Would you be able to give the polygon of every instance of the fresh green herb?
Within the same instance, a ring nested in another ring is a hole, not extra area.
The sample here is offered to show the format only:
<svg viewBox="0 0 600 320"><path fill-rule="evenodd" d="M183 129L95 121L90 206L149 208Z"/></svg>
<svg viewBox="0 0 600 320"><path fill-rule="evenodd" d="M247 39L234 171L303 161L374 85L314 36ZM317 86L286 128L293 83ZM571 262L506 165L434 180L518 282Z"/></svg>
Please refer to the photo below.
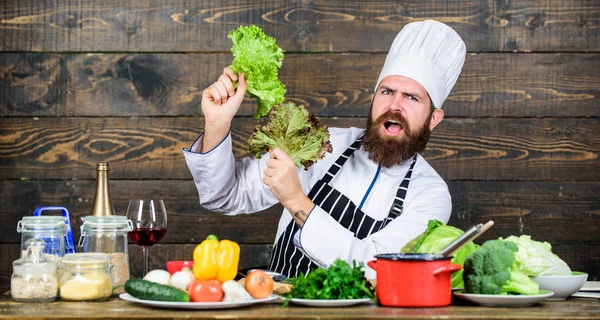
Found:
<svg viewBox="0 0 600 320"><path fill-rule="evenodd" d="M254 117L259 118L267 115L270 109L277 104L283 102L286 91L285 85L278 79L278 69L282 66L282 62L284 55L283 50L277 46L275 39L265 34L260 27L253 25L248 26L241 26L235 30L230 31L227 37L232 40L233 44L231 51L234 57L231 67L237 74L245 72L248 85L247 91L252 98L256 98L258 102L258 107Z"/></svg>
<svg viewBox="0 0 600 320"><path fill-rule="evenodd" d="M286 296L285 306L290 298L313 299L331 300L338 299L351 299L374 298L374 289L366 279L363 270L364 266L362 262L358 264L354 261L352 267L345 261L338 259L333 262L329 269L319 268L312 271L306 276L302 273L299 277L290 279L287 281L292 284L293 288Z"/></svg>
<svg viewBox="0 0 600 320"><path fill-rule="evenodd" d="M284 102L272 109L269 115L269 122L262 126L257 126L254 132L248 140L249 146L249 153L259 158L270 149L280 148L288 154L298 168L303 165L306 170L316 161L323 158L326 152L332 152L332 147L329 139L330 135L326 126L320 125L316 117L309 114L308 110L303 106L297 106L291 102Z"/></svg>

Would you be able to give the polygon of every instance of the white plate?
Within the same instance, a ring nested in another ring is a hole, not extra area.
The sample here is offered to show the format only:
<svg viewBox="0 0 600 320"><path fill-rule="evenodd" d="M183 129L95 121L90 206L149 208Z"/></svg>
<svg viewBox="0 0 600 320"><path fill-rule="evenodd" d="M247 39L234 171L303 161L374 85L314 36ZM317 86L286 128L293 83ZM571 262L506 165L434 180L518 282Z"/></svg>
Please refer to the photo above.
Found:
<svg viewBox="0 0 600 320"><path fill-rule="evenodd" d="M586 281L583 286L583 287L578 290L580 291L600 291L600 281Z"/></svg>
<svg viewBox="0 0 600 320"><path fill-rule="evenodd" d="M546 290L540 290L540 294L534 295L502 295L480 294L475 294L465 293L461 291L459 292L453 292L456 296L483 306L497 306L514 307L531 306L552 296L554 292Z"/></svg>
<svg viewBox="0 0 600 320"><path fill-rule="evenodd" d="M340 307L356 305L361 304L367 304L365 303L373 304L373 299L369 298L357 299L341 299L335 300L313 299L305 299L291 298L288 302L298 305L316 307Z"/></svg>
<svg viewBox="0 0 600 320"><path fill-rule="evenodd" d="M127 293L123 293L118 296L124 300L149 306L165 308L182 309L222 309L235 308L274 301L280 297L277 295L273 294L266 298L249 300L234 302L178 302L156 301L139 299L130 295Z"/></svg>
<svg viewBox="0 0 600 320"><path fill-rule="evenodd" d="M594 291L586 292L579 291L571 295L571 297L575 297L590 298L595 298L600 299L600 292L592 292Z"/></svg>

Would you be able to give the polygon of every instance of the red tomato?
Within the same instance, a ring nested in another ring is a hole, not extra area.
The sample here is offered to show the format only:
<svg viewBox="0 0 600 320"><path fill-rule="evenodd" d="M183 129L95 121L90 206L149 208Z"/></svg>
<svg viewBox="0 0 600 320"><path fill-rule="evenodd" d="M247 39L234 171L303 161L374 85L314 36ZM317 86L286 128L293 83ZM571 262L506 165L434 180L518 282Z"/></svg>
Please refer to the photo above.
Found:
<svg viewBox="0 0 600 320"><path fill-rule="evenodd" d="M273 289L273 280L269 275L262 271L258 270L254 270L247 275L245 282L245 288L252 297L256 299L266 298L272 293Z"/></svg>
<svg viewBox="0 0 600 320"><path fill-rule="evenodd" d="M224 295L220 282L215 279L210 280L196 280L189 285L188 289L188 293L192 302L219 302L223 299Z"/></svg>

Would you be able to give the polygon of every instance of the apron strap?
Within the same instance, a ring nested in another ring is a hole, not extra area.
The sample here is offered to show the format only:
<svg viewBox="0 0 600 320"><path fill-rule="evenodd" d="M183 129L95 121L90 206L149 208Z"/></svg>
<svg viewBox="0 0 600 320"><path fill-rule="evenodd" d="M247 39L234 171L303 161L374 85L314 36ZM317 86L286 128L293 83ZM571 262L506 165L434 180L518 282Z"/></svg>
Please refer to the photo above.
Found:
<svg viewBox="0 0 600 320"><path fill-rule="evenodd" d="M363 140L363 136L360 137L344 151L342 155L334 162L322 179L325 183L329 183L332 179L339 171L343 165L354 152L355 150L359 148Z"/></svg>
<svg viewBox="0 0 600 320"><path fill-rule="evenodd" d="M412 174L415 165L417 160L417 154L415 154L411 165L407 173L398 188L395 199L388 216L386 219L393 220L401 214L403 210L403 206Z"/></svg>

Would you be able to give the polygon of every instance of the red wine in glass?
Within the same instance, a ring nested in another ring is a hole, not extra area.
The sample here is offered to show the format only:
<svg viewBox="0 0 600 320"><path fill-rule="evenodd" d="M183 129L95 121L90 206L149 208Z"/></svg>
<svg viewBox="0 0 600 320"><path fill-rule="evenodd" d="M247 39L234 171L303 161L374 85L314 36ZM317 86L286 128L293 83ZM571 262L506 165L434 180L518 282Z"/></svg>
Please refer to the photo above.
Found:
<svg viewBox="0 0 600 320"><path fill-rule="evenodd" d="M128 238L134 243L142 248L144 269L144 276L148 271L148 249L162 239L166 232L167 228L167 212L163 200L145 199L130 200L126 215L134 227L128 233Z"/></svg>
<svg viewBox="0 0 600 320"><path fill-rule="evenodd" d="M166 232L166 228L138 228L128 232L128 238L137 245L142 246L148 247L153 245L160 241Z"/></svg>

